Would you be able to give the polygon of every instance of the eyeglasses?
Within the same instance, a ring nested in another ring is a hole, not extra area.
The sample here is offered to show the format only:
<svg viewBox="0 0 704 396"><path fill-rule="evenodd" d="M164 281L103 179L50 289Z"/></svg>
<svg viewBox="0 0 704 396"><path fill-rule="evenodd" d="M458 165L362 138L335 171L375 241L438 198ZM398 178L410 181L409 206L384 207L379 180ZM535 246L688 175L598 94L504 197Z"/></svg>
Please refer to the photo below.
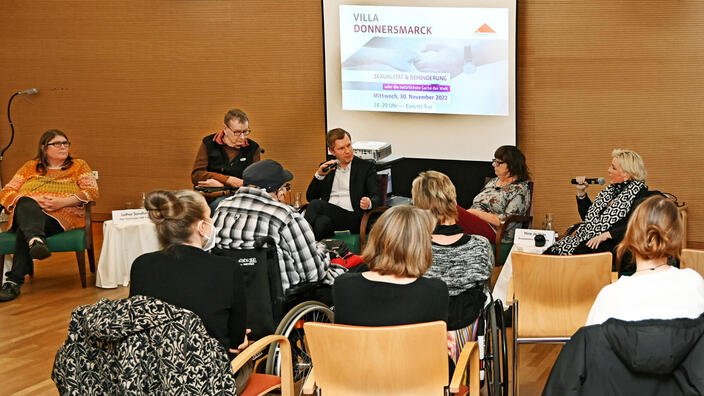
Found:
<svg viewBox="0 0 704 396"><path fill-rule="evenodd" d="M492 162L494 164L498 166L504 164L505 162L506 161L502 161L497 159L493 159Z"/></svg>
<svg viewBox="0 0 704 396"><path fill-rule="evenodd" d="M291 185L290 183L286 183L280 187L280 190L286 191L290 191L291 189Z"/></svg>
<svg viewBox="0 0 704 396"><path fill-rule="evenodd" d="M235 131L227 127L226 129L233 133L235 137L244 136L248 136L252 131L253 130L249 129L242 131Z"/></svg>
<svg viewBox="0 0 704 396"><path fill-rule="evenodd" d="M47 146L52 146L56 148L62 147L66 147L66 148L70 147L71 143L68 141L64 141L60 142L57 142L47 143Z"/></svg>

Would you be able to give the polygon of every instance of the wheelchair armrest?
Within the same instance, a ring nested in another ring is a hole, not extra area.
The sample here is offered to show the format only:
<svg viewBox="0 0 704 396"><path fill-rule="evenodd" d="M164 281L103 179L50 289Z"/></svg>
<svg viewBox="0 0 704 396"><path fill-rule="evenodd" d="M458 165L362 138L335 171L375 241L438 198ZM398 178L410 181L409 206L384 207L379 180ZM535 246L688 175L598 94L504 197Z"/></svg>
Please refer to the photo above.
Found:
<svg viewBox="0 0 704 396"><path fill-rule="evenodd" d="M291 287L286 290L284 294L287 299L293 297L293 296L304 295L309 292L313 290L317 287L317 283L304 283Z"/></svg>

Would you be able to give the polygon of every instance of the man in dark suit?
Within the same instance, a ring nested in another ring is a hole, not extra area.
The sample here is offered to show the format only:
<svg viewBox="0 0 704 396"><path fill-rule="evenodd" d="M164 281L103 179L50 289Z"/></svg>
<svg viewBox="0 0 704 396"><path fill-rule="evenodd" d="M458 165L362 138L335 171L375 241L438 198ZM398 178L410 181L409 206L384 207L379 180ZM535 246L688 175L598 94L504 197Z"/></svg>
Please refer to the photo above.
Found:
<svg viewBox="0 0 704 396"><path fill-rule="evenodd" d="M310 202L305 214L305 219L312 225L316 240L332 236L335 230L351 230L354 234L358 232L363 213L379 205L380 198L375 168L373 163L354 156L350 134L343 129L337 128L327 132L326 141L329 152L336 158L320 165L307 189L306 198Z"/></svg>

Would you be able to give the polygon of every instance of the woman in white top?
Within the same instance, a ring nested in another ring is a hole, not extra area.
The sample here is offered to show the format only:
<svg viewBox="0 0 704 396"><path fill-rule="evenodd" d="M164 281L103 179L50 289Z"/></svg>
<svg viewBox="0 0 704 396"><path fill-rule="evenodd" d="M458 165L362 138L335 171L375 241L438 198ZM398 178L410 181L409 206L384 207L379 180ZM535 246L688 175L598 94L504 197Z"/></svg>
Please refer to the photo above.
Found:
<svg viewBox="0 0 704 396"><path fill-rule="evenodd" d="M610 318L632 321L650 319L696 318L704 312L704 281L698 273L690 269L679 269L668 265L668 258L679 259L682 245L682 229L677 207L668 199L660 195L649 198L636 208L631 217L623 241L617 246L617 257L619 261L628 250L636 260L636 272L631 276L623 276L616 282L603 288L595 300L587 319L587 325L600 324Z"/></svg>

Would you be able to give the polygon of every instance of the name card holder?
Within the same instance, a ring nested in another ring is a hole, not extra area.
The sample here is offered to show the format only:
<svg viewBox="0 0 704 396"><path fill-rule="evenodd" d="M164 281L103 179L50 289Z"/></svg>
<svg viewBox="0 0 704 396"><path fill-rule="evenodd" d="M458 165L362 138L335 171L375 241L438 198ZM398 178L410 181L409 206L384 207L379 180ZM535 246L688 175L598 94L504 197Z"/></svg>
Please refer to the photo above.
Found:
<svg viewBox="0 0 704 396"><path fill-rule="evenodd" d="M127 209L125 210L116 210L112 211L112 219L114 224L117 225L138 223L142 223L150 221L148 215L147 209Z"/></svg>

